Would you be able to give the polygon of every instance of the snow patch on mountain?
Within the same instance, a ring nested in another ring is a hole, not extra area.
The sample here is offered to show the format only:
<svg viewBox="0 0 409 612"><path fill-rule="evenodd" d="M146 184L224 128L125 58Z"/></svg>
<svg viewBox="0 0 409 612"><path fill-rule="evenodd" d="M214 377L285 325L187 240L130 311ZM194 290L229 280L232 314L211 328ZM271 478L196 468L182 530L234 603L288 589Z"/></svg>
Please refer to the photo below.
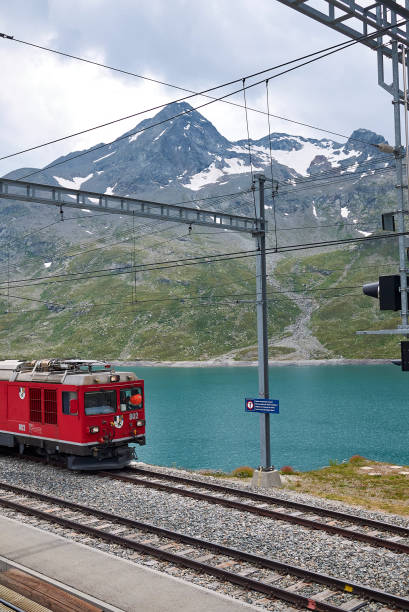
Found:
<svg viewBox="0 0 409 612"><path fill-rule="evenodd" d="M106 191L104 193L107 195L114 195L114 189L116 188L117 184L116 182L112 187L107 187Z"/></svg>
<svg viewBox="0 0 409 612"><path fill-rule="evenodd" d="M93 160L93 163L96 163L102 160L111 156L117 152L115 151L112 152L97 159Z"/></svg>
<svg viewBox="0 0 409 612"><path fill-rule="evenodd" d="M65 179L61 177L54 176L53 178L58 182L60 186L67 188L74 189L80 189L81 185L85 182L92 178L93 174L93 172L85 177L73 177L73 179Z"/></svg>
<svg viewBox="0 0 409 612"><path fill-rule="evenodd" d="M226 150L229 151L243 154L247 154L249 153L248 148L246 148L242 146L235 145L232 147L230 147Z"/></svg>
<svg viewBox="0 0 409 612"><path fill-rule="evenodd" d="M202 171L191 176L189 183L182 184L184 187L196 191L206 185L218 182L219 179L227 175L236 174L250 173L252 169L255 171L263 171L264 167L259 167L247 165L244 160L237 158L225 158L224 161L226 165L221 169L216 167L216 162L212 162L209 167ZM222 159L220 156L216 156L218 162Z"/></svg>
<svg viewBox="0 0 409 612"><path fill-rule="evenodd" d="M216 182L222 176L224 176L223 171L215 167L215 161L209 167L201 172L196 174L191 177L189 182L183 186L195 191L201 189L205 185Z"/></svg>
<svg viewBox="0 0 409 612"><path fill-rule="evenodd" d="M340 151L339 148L334 147L335 143L331 143L326 141L319 145L313 142L304 141L300 138L293 139L300 144L302 148L290 150L282 150L274 149L271 156L279 163L293 169L298 173L304 176L309 174L308 170L313 159L317 156L324 154L333 167L339 167L341 161L359 155L359 152L353 151ZM268 162L269 149L264 147L254 147L258 151L264 153Z"/></svg>
<svg viewBox="0 0 409 612"><path fill-rule="evenodd" d="M160 139L162 135L166 132L167 128L165 128L158 136L153 139L153 143L154 142Z"/></svg>
<svg viewBox="0 0 409 612"><path fill-rule="evenodd" d="M137 132L139 133L134 134L128 138L128 142L130 143L136 141L138 137L143 133L141 132Z"/></svg>
<svg viewBox="0 0 409 612"><path fill-rule="evenodd" d="M235 174L246 173L251 172L251 165L246 165L244 161L238 158L228 158L224 160L227 166L223 167L222 171L226 174ZM258 167L253 167L253 171L263 171L262 167L256 168Z"/></svg>

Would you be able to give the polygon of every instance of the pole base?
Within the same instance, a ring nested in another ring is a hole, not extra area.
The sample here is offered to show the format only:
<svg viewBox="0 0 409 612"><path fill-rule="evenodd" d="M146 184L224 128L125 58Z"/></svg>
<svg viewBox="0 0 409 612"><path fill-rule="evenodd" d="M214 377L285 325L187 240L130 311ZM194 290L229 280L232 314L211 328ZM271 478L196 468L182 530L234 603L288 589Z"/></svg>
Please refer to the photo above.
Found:
<svg viewBox="0 0 409 612"><path fill-rule="evenodd" d="M254 471L252 478L251 485L252 488L282 488L283 484L281 480L280 474L278 470L258 468L258 469Z"/></svg>

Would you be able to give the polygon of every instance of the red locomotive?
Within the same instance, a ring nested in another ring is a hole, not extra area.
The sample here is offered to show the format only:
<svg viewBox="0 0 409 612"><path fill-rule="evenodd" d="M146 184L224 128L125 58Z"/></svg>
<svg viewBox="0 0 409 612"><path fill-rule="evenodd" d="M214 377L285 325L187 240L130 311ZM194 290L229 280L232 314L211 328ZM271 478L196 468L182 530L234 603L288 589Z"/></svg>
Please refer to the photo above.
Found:
<svg viewBox="0 0 409 612"><path fill-rule="evenodd" d="M29 362L12 360L0 361L0 446L18 448L21 455L26 447L32 447L40 454L46 456L58 455L66 459L68 468L76 470L88 470L122 468L134 458L134 447L128 447L128 443L145 444L144 384L133 372L114 372L106 362L69 359L51 359Z"/></svg>

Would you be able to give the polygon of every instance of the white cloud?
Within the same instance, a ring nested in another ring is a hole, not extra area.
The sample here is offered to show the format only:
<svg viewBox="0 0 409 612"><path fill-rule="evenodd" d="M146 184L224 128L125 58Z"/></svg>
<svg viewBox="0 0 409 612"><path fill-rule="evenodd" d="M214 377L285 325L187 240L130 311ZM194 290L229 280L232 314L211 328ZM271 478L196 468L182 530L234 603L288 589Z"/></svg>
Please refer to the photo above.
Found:
<svg viewBox="0 0 409 612"><path fill-rule="evenodd" d="M2 49L2 74L7 87L3 87L0 99L0 116L2 136L0 147L0 156L5 155L97 125L122 116L126 116L167 101L163 88L135 79L124 81L115 77L114 73L92 66L59 58L48 54L27 53L27 47L12 46ZM151 112L105 128L4 161L0 163L0 175L17 167L31 166L40 167L71 151L85 149L97 143L110 141L132 128L140 121L155 114Z"/></svg>
<svg viewBox="0 0 409 612"><path fill-rule="evenodd" d="M233 12L230 0L172 0L153 0L148 3L136 3L132 0L69 0L15 0L0 6L2 30L17 37L106 63L138 73L198 90L248 74L345 40L341 35L273 0L235 0ZM181 97L182 92L34 49L1 38L3 94L0 98L1 143L0 156ZM352 48L270 81L270 109L272 113L347 134L359 127L365 127L391 137L392 117L390 97L377 86L376 54L360 44ZM111 140L133 127L152 113L28 154L0 162L0 173L24 166L41 166L68 152ZM244 110L221 102L205 107L201 112L229 139L246 138ZM272 130L322 138L324 134L277 119L271 119ZM267 134L267 117L249 111L251 137L257 138ZM248 91L248 105L266 111L265 84ZM189 101L195 106L208 100L195 98ZM239 93L231 100L242 104L243 96ZM226 89L211 92L216 96L227 93Z"/></svg>

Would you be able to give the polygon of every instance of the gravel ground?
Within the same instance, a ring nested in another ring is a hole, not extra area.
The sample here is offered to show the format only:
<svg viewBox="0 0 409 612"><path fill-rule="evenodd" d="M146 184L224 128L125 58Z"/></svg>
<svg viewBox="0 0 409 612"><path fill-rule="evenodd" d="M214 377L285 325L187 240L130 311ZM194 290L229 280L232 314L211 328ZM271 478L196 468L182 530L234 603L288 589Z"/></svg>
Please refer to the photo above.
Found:
<svg viewBox="0 0 409 612"><path fill-rule="evenodd" d="M409 518L402 516L390 513L372 510L370 511L357 506L349 505L343 502L316 497L310 494L300 493L284 489L273 488L275 489L257 489L257 492L276 498L314 505L319 508L337 510L355 515L374 519L392 524L409 528ZM180 469L149 465L142 462L133 462L134 466L147 470L151 469L154 472L159 471L165 474L187 477L204 483L209 482L242 490L251 490L251 482L242 479L205 476L197 472ZM288 477L280 476L284 481Z"/></svg>
<svg viewBox="0 0 409 612"><path fill-rule="evenodd" d="M366 545L269 518L257 517L234 510L179 496L102 478L95 475L75 473L12 458L0 456L0 480L122 515L236 548L242 549L287 563L302 566L314 571L333 575L405 597L409 597L409 556ZM221 583L211 577L200 575L139 554L104 542L86 539L82 535L0 507L0 513L99 548L103 550L185 579L269 610L293 610L289 605L270 601L263 596L232 585ZM332 502L289 491L276 490L264 492L285 499L314 503L318 506L334 508L409 527L409 521L400 516L367 511L336 502ZM368 610L380 609L381 604L364 608ZM164 469L164 471L185 475L184 472ZM206 481L210 478L197 475L197 479ZM238 484L228 483L238 488Z"/></svg>

